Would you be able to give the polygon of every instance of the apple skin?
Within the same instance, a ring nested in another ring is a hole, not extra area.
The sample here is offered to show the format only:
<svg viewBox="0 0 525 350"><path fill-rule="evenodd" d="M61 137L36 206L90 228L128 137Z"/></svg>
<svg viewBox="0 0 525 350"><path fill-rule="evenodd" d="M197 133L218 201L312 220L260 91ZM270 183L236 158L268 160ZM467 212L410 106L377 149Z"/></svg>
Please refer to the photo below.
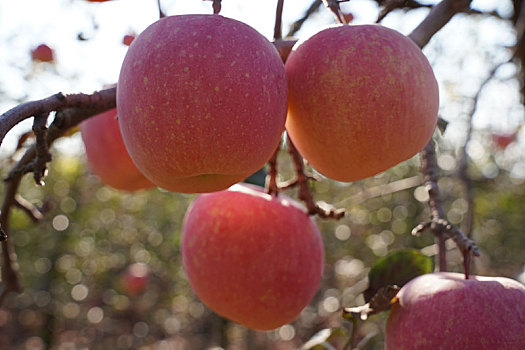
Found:
<svg viewBox="0 0 525 350"><path fill-rule="evenodd" d="M53 62L54 60L54 54L53 50L47 45L45 44L41 44L34 48L31 52L31 53L33 61L38 62Z"/></svg>
<svg viewBox="0 0 525 350"><path fill-rule="evenodd" d="M103 183L117 189L127 191L133 191L155 187L137 168L130 157L123 142L117 117L117 109L115 108L90 118L80 124L81 136L85 147L89 165L92 172L101 178Z"/></svg>
<svg viewBox="0 0 525 350"><path fill-rule="evenodd" d="M289 197L282 195L275 197L264 193L261 187L236 184L226 191L199 195L187 211L183 224L181 248L184 268L193 290L203 303L217 313L249 328L260 330L274 329L294 320L311 300L318 288L322 273L324 255L322 238L316 224L306 213L306 209Z"/></svg>
<svg viewBox="0 0 525 350"><path fill-rule="evenodd" d="M430 64L420 49L409 39L396 31L377 25L342 25L323 30L301 43L296 44L285 65L289 86L289 109L286 128L292 140L300 152L318 172L330 178L346 182L355 181L380 173L413 156L422 149L430 139L436 124L439 104L438 86Z"/></svg>
<svg viewBox="0 0 525 350"><path fill-rule="evenodd" d="M277 51L266 38L244 23L217 15L183 15L166 17L151 25L134 40L127 52L121 69L117 91L117 106L120 116L119 120L125 144L137 167L156 185L171 191L191 193L223 190L247 177L262 167L275 151L283 131L287 110L287 84L283 64Z"/></svg>
<svg viewBox="0 0 525 350"><path fill-rule="evenodd" d="M460 273L433 273L420 276L412 280L404 286L397 295L398 301L392 307L386 326L386 348L390 350L416 349L425 350L452 349L473 350L492 349L505 350L525 349L525 286L514 280L502 277L469 276L468 280Z"/></svg>

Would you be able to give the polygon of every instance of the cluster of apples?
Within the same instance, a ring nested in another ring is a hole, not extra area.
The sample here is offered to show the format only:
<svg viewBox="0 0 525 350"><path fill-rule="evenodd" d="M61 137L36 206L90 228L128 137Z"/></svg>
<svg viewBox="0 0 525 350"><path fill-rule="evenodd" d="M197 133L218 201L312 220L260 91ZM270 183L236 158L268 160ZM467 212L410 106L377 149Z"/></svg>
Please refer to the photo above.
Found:
<svg viewBox="0 0 525 350"><path fill-rule="evenodd" d="M260 188L236 184L263 166L275 151L285 129L302 155L323 175L339 181L354 181L377 174L415 155L429 141L437 121L438 87L431 66L421 51L411 40L395 31L378 25L346 25L329 28L296 45L284 65L274 46L255 30L244 23L217 15L185 15L165 17L153 24L134 39L123 62L117 87L117 110L111 111L86 121L81 129L91 167L107 184L123 190L137 190L156 186L175 192L201 193L187 211L182 230L183 264L190 283L197 296L214 311L248 327L263 330L272 329L294 320L315 294L322 274L324 251L319 229L300 204L284 195L270 196Z"/></svg>

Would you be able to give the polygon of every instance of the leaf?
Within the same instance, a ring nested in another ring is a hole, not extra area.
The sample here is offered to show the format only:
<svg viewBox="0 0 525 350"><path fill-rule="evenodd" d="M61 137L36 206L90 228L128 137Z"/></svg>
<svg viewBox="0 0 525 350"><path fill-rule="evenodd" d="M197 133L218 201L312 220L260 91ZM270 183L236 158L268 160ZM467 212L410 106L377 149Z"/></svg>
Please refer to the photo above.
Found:
<svg viewBox="0 0 525 350"><path fill-rule="evenodd" d="M261 168L256 172L251 175L243 181L243 182L260 186L260 187L264 187L265 185L265 181L267 173L265 169Z"/></svg>
<svg viewBox="0 0 525 350"><path fill-rule="evenodd" d="M388 255L378 260L372 267L369 273L369 287L364 293L365 301L370 301L373 296L383 287L396 285L401 287L413 278L423 274L432 272L433 268L433 264L432 259L426 256L416 249L404 249L389 253Z"/></svg>
<svg viewBox="0 0 525 350"><path fill-rule="evenodd" d="M370 302L366 304L361 306L348 308L344 308L343 313L343 317L347 319L351 319L353 318L360 319L364 321L370 316L386 310L387 310L394 301L396 296L400 289L400 287L393 285L388 285L388 286L380 288L375 295L371 298Z"/></svg>
<svg viewBox="0 0 525 350"><path fill-rule="evenodd" d="M335 347L329 342L339 338L345 338L349 336L346 330L342 328L326 328L318 332L307 341L301 348L301 350L335 350Z"/></svg>

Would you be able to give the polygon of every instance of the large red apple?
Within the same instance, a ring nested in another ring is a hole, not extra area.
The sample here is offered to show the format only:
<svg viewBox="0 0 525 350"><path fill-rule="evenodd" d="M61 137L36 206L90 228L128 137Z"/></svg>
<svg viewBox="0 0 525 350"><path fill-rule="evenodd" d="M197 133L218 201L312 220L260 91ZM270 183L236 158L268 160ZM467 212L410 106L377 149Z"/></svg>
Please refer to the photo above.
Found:
<svg viewBox="0 0 525 350"><path fill-rule="evenodd" d="M200 195L189 208L183 223L181 247L184 267L191 286L202 302L219 314L247 327L260 330L273 329L294 320L315 294L321 278L324 257L322 240L316 224L307 214L305 209L292 199L283 195L276 197L266 194L256 186L234 185L229 190Z"/></svg>
<svg viewBox="0 0 525 350"><path fill-rule="evenodd" d="M398 294L398 302L393 305L386 326L386 347L390 350L416 349L423 350L451 350L455 349L468 350L510 350L525 349L525 286L516 281L501 277L487 277L471 276L466 280L462 274L454 273L433 273L417 277L404 286Z"/></svg>
<svg viewBox="0 0 525 350"><path fill-rule="evenodd" d="M431 137L436 124L439 101L437 83L430 64L420 49L409 39L396 31L377 25L344 25L325 29L295 47L287 59L285 67L289 85L289 110L286 128L292 140L302 155L323 175L339 181L354 181L374 175L412 157L424 147Z"/></svg>
<svg viewBox="0 0 525 350"><path fill-rule="evenodd" d="M287 87L284 66L277 51L266 38L244 23L217 15L182 15L166 17L151 25L133 41L125 57L120 74L117 95L117 105L124 142L137 167L155 184L166 189L179 192L208 192L221 190L245 178L263 166L275 151L284 128L287 106Z"/></svg>
<svg viewBox="0 0 525 350"><path fill-rule="evenodd" d="M94 174L98 175L103 183L120 190L132 191L155 187L136 167L128 154L121 136L119 124L117 118L117 110L113 109L88 119L80 125L81 134L85 147L89 165Z"/></svg>

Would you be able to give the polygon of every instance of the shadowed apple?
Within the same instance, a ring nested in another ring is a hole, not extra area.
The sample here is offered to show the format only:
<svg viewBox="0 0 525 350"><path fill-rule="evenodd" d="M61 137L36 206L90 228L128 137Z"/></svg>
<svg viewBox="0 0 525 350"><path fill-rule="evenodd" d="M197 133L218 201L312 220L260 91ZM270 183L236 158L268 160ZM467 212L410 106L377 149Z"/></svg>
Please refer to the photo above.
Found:
<svg viewBox="0 0 525 350"><path fill-rule="evenodd" d="M193 290L203 303L219 314L247 327L260 330L274 329L294 320L313 297L319 285L323 267L323 243L317 225L306 213L306 209L289 197L282 195L275 197L264 193L261 188L251 185L234 185L228 190L198 196L187 212L183 223L181 248L184 268Z"/></svg>

